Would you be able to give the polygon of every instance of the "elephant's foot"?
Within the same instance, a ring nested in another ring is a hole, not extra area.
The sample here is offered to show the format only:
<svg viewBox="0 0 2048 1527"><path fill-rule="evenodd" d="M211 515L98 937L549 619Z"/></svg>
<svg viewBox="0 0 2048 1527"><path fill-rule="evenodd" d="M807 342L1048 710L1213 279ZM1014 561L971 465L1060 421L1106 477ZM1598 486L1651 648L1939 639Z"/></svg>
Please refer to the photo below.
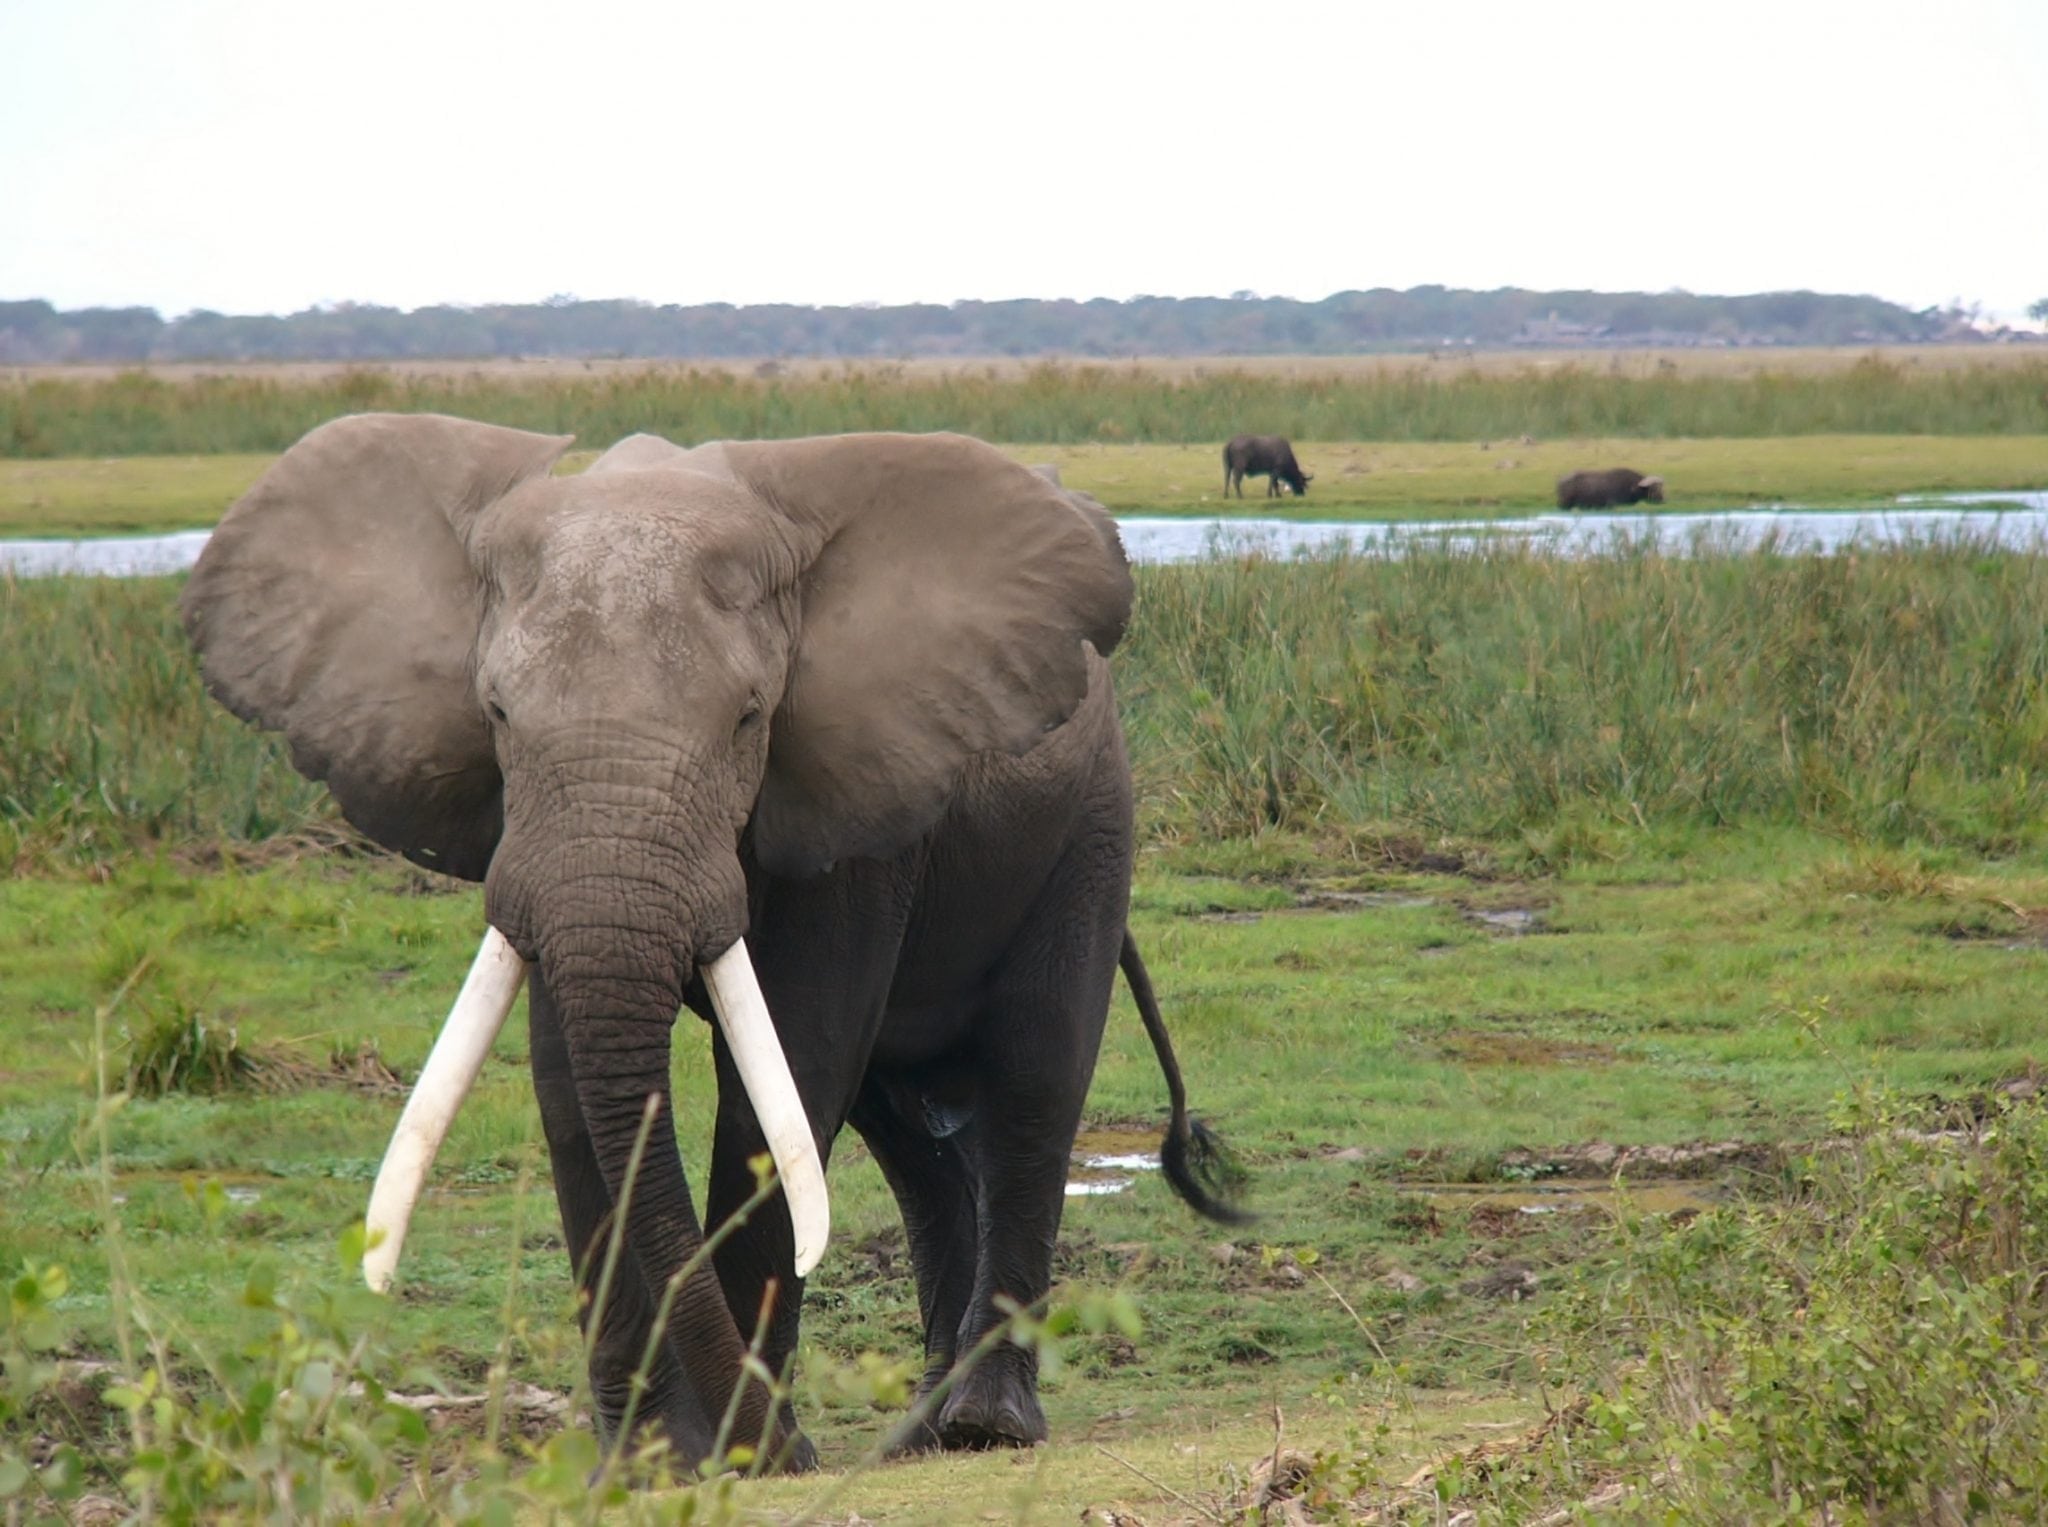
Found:
<svg viewBox="0 0 2048 1527"><path fill-rule="evenodd" d="M815 1447L807 1436L800 1432L792 1432L784 1440L779 1456L768 1460L772 1471L779 1473L807 1473L819 1469L819 1460Z"/></svg>
<svg viewBox="0 0 2048 1527"><path fill-rule="evenodd" d="M1028 1447L1047 1440L1048 1426L1037 1396L1033 1376L997 1359L986 1363L967 1375L956 1387L938 1413L936 1425L939 1446L949 1450L980 1450L1001 1447Z"/></svg>
<svg viewBox="0 0 2048 1527"><path fill-rule="evenodd" d="M811 1441L797 1426L792 1411L785 1405L765 1458L743 1465L735 1463L729 1466L764 1473L807 1473L820 1467L817 1452ZM707 1460L701 1455L705 1444L695 1440L695 1432L666 1419L658 1406L652 1414L639 1414L633 1428L635 1440L643 1443L664 1436L670 1445L670 1458L683 1471L699 1469ZM635 1447L621 1444L622 1403L605 1404L605 1391L598 1392L593 1423L602 1451L631 1454Z"/></svg>
<svg viewBox="0 0 2048 1527"><path fill-rule="evenodd" d="M931 1405L931 1396L947 1374L947 1364L941 1360L928 1367L912 1397L908 1417L898 1426L885 1443L883 1457L891 1459L914 1456L944 1450L945 1444L938 1429L938 1406Z"/></svg>

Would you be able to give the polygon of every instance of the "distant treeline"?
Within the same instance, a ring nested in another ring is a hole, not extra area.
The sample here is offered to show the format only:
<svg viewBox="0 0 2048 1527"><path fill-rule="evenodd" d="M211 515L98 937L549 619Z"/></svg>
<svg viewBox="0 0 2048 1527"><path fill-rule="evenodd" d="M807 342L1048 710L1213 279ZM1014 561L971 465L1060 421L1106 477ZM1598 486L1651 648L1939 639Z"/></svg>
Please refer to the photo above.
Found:
<svg viewBox="0 0 2048 1527"><path fill-rule="evenodd" d="M1878 298L1797 291L1734 296L1503 289L1485 292L1426 287L1341 292L1315 302L1276 297L976 301L898 306L672 305L556 298L540 304L395 308L345 303L284 315L237 316L202 310L167 320L149 308L94 308L64 312L41 300L0 302L0 364L264 360L357 361L526 357L683 359L1314 354L1342 354L1444 346L1749 343L1808 345L1906 343L1957 337L1959 314L1938 308L1916 312Z"/></svg>
<svg viewBox="0 0 2048 1527"><path fill-rule="evenodd" d="M1872 356L1838 369L1730 375L1666 370L1636 378L1591 365L1500 370L1470 366L1391 366L1344 376L1260 374L1229 367L1178 378L1138 366L1038 364L1014 373L983 367L928 374L889 364L764 377L712 368L679 366L569 375L423 374L365 367L309 380L206 374L181 383L139 370L104 379L42 377L0 389L0 458L278 451L326 418L361 411L437 412L578 437L599 446L644 429L687 443L714 438L771 438L865 430L953 430L1010 443L1217 442L1251 426L1303 440L1479 440L1527 434L1543 438L1904 434L2003 435L2048 433L2048 357L1995 366L1912 368Z"/></svg>

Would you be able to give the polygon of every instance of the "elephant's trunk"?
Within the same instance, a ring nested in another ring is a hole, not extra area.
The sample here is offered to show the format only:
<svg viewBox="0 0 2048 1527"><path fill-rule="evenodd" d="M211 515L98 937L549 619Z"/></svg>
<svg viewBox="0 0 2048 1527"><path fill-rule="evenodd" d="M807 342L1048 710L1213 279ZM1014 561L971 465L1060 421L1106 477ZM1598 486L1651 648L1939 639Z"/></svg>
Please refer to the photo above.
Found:
<svg viewBox="0 0 2048 1527"><path fill-rule="evenodd" d="M715 1441L705 1425L721 1414L743 1377L745 1349L709 1256L678 1148L670 1087L670 1036L675 1018L676 996L650 991L640 1003L623 1000L616 978L594 981L553 969L544 951L540 969L556 1007L576 1107L605 1203L598 1226L622 1222L621 1261L614 1286L638 1284L630 1304L644 1314L627 1321L635 1348L651 1333L658 1339L646 1378L655 1381L666 1357L679 1370L695 1402L681 1411L666 1407L672 1441L692 1463L709 1457ZM625 1374L643 1362L643 1351L629 1349L592 1368L606 1427L616 1425ZM760 1385L748 1383L736 1408L734 1439L750 1441L768 1431L770 1397ZM569 1248L593 1294L602 1280L593 1272L609 1255L609 1240L601 1228L595 1235L571 1231L582 1242ZM668 1310L657 1331L641 1322L665 1302ZM594 1310L584 1311L593 1332L610 1325ZM574 1219L564 1204L565 1228Z"/></svg>
<svg viewBox="0 0 2048 1527"><path fill-rule="evenodd" d="M717 1416L741 1378L744 1346L709 1260L678 1152L670 1092L671 1036L685 985L700 973L778 1165L795 1231L799 1275L809 1270L823 1249L830 1214L814 1139L739 935L745 924L744 881L731 848L707 855L712 870L677 843L591 834L563 848L523 854L509 837L493 865L485 902L493 926L478 964L500 972L488 1001L459 1003L423 1077L393 1144L373 1198L373 1226L384 1234L364 1263L374 1287L388 1278L431 1157L527 969L520 954L536 960L558 1014L577 1111L609 1205L625 1204L623 1253L650 1299L658 1302L676 1284L663 1336L669 1353L701 1403ZM735 1417L735 1441L761 1436L768 1421L768 1393L750 1384ZM629 1193L628 1174L652 1098L655 1112ZM714 1439L675 1436L682 1448L702 1458ZM571 1248L578 1259L606 1254L600 1244Z"/></svg>
<svg viewBox="0 0 2048 1527"><path fill-rule="evenodd" d="M524 982L527 966L498 929L488 927L471 971L414 1087L380 1167L366 1217L369 1243L362 1264L370 1288L385 1291L395 1270L410 1219L433 1162ZM829 1237L829 1199L814 1138L742 940L701 969L717 1017L770 1146L793 1224L796 1275L805 1277L815 1268Z"/></svg>

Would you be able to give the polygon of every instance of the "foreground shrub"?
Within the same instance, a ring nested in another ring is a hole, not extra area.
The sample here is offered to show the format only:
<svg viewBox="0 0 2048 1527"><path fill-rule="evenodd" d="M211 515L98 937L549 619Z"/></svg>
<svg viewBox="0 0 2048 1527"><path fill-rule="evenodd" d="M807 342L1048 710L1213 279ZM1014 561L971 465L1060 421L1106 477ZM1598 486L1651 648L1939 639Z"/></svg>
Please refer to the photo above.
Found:
<svg viewBox="0 0 2048 1527"><path fill-rule="evenodd" d="M1614 1271L1588 1281L1546 1316L1538 1331L1552 1342L1550 1377L1587 1394L1583 1428L1522 1480L1553 1496L1618 1496L1604 1513L1615 1519L1700 1522L1964 1523L2041 1521L2048 1499L2048 1115L2037 1106L2000 1104L1982 1121L1944 1129L1911 1108L1863 1099L1849 1109L1850 1138L1803 1160L1779 1193L1673 1225L1647 1219L1629 1228Z"/></svg>

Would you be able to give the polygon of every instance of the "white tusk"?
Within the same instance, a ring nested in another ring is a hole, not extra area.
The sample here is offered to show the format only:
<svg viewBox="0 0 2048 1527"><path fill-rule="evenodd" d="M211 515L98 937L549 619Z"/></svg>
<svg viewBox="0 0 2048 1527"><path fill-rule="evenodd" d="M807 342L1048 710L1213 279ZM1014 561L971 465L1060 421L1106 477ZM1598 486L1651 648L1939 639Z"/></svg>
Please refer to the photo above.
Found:
<svg viewBox="0 0 2048 1527"><path fill-rule="evenodd" d="M363 1276L371 1289L381 1292L389 1285L412 1214L436 1154L460 1106L475 1083L486 1056L505 1021L527 973L527 965L498 930L487 926L481 946L440 1034L414 1086L388 1146L372 1192L366 1218L371 1243L363 1257Z"/></svg>
<svg viewBox="0 0 2048 1527"><path fill-rule="evenodd" d="M806 1276L822 1257L829 1235L829 1199L814 1137L742 939L701 969L719 1024L764 1133L786 1197L794 1234L797 1276Z"/></svg>

